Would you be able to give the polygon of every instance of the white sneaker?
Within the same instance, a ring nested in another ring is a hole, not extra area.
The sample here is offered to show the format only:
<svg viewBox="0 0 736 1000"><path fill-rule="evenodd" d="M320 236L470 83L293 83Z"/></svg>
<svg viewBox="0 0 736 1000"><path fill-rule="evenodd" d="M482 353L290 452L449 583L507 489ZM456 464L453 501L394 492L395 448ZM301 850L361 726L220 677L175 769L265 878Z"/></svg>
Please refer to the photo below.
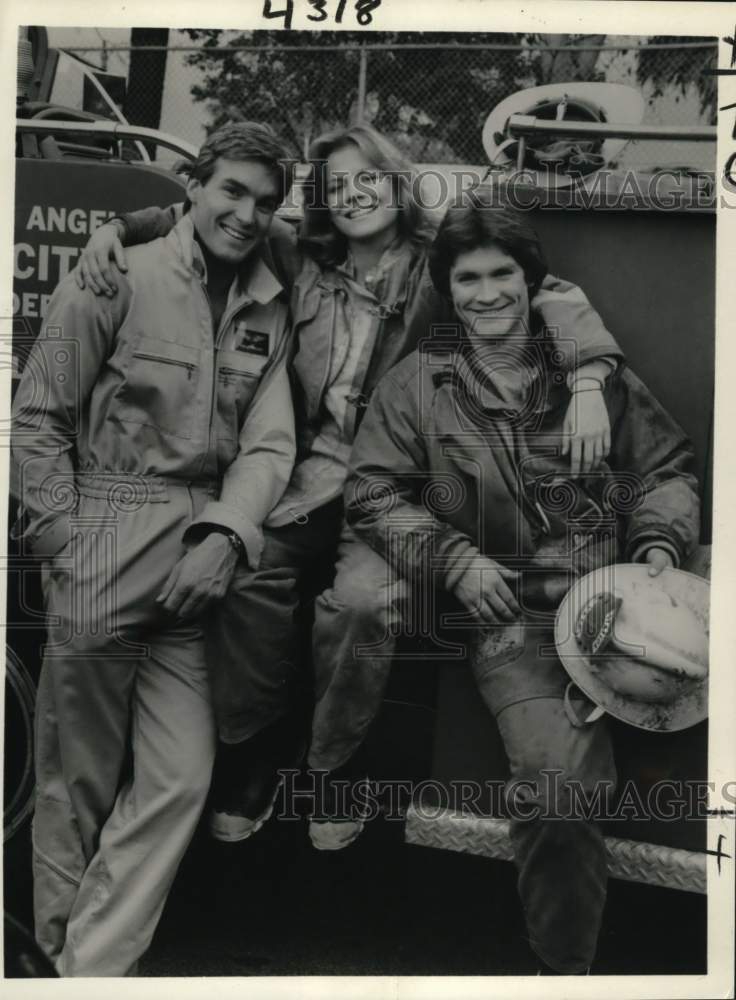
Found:
<svg viewBox="0 0 736 1000"><path fill-rule="evenodd" d="M309 836L313 847L318 850L329 851L340 850L352 844L361 834L365 825L363 820L335 822L309 820Z"/></svg>
<svg viewBox="0 0 736 1000"><path fill-rule="evenodd" d="M280 779L276 786L271 800L263 812L255 818L251 818L238 814L212 810L209 817L209 830L212 837L218 841L227 842L237 842L247 839L260 830L272 815L278 794L284 779Z"/></svg>

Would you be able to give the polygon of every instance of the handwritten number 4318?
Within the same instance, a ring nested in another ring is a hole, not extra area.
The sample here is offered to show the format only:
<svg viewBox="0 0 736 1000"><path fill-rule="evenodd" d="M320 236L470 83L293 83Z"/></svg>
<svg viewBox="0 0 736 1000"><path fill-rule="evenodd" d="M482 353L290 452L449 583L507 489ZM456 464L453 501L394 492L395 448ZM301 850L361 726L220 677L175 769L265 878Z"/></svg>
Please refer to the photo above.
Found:
<svg viewBox="0 0 736 1000"><path fill-rule="evenodd" d="M287 29L291 28L294 7L294 0L285 0L285 5L279 9L273 9L273 0L264 0L263 17L269 19L284 18L283 28ZM372 23L372 11L380 6L382 0L357 0L355 7L357 23L363 27ZM327 4L329 0L307 0L316 13L307 14L307 19L316 22L321 22L328 19ZM341 24L348 0L337 0L334 18L335 23Z"/></svg>

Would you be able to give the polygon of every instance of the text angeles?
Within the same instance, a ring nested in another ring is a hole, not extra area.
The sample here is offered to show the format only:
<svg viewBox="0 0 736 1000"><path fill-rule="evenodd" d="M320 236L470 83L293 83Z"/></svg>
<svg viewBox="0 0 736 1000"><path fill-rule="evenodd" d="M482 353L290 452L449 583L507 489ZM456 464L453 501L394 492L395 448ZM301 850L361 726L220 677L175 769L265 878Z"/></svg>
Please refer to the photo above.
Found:
<svg viewBox="0 0 736 1000"><path fill-rule="evenodd" d="M336 24L341 24L348 7L348 0L300 0L313 11L306 16L309 21L322 22L329 20L331 14ZM294 0L264 0L262 17L266 19L283 19L283 26L286 30L291 28L294 9ZM363 26L371 25L373 18L373 11L381 6L381 0L351 0L350 8L358 25Z"/></svg>

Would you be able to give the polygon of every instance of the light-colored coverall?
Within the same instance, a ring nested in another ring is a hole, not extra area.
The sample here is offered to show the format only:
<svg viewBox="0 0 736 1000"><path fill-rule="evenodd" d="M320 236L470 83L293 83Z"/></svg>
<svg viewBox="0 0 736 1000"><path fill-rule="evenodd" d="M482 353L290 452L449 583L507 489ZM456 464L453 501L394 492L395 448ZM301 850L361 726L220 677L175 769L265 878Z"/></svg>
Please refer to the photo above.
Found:
<svg viewBox="0 0 736 1000"><path fill-rule="evenodd" d="M185 553L193 525L216 524L235 531L244 543L250 567L257 567L262 547L261 524L289 481L295 451L292 402L286 369L289 335L288 310L281 286L258 253L250 257L233 285L216 335L205 287L205 265L188 215L165 238L130 250L128 275L118 275L119 294L110 299L79 290L71 277L61 283L51 301L45 328L29 357L14 404L13 456L17 490L23 506L23 550L42 560L48 631L36 715L37 798L33 829L35 934L63 976L129 975L150 942L179 863L195 829L208 789L216 739L200 627L165 615L155 601L172 568Z"/></svg>

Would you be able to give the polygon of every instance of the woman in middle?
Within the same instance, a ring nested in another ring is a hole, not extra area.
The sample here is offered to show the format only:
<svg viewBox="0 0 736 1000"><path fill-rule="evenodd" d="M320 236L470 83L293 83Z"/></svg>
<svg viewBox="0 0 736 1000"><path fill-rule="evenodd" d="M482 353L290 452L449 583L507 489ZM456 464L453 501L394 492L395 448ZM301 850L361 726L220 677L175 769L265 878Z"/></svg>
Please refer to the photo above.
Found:
<svg viewBox="0 0 736 1000"><path fill-rule="evenodd" d="M320 588L330 586L336 560L343 565L355 549L349 531L343 530L342 494L352 442L371 393L381 377L417 346L417 339L444 317L444 308L429 279L426 255L437 225L417 202L414 171L389 141L368 125L356 125L321 136L311 147L312 185L305 188L304 220L300 237L301 267L290 293L294 344L293 368L298 450L294 472L284 495L266 522L263 553L258 566L239 565L226 596L204 623L213 697L220 739L213 789L212 835L224 841L245 840L269 818L278 789L278 770L293 766L302 752L308 673L301 654L300 597L318 575ZM609 426L601 391L606 377L622 358L619 348L577 286L548 276L530 306L543 326L555 332L570 386L585 378L585 393L572 396L567 419L567 448L573 469L589 469L607 454ZM125 260L118 238L129 244L148 241L167 232L183 209L148 209L122 217L123 229L104 225L91 239L77 275L92 285L110 256ZM330 631L331 607L318 598L313 659L317 694L328 685L344 652ZM353 823L311 822L310 835L316 848L336 849L350 842L360 830ZM313 745L309 765L330 773L340 762ZM380 699L390 663L376 671L371 700Z"/></svg>

